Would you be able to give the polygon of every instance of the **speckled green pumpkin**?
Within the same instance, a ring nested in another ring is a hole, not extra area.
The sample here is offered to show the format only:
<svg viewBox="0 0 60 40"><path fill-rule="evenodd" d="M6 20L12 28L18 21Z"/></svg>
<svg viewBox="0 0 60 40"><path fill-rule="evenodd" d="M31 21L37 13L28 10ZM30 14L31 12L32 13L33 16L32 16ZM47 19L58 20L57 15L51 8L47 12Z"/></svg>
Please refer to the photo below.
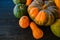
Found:
<svg viewBox="0 0 60 40"><path fill-rule="evenodd" d="M22 3L25 4L26 0L13 0L14 4Z"/></svg>
<svg viewBox="0 0 60 40"><path fill-rule="evenodd" d="M26 7L27 9L26 5L22 4L18 4L14 7L13 11L14 15L16 18L20 18L22 16L27 14L27 12Z"/></svg>

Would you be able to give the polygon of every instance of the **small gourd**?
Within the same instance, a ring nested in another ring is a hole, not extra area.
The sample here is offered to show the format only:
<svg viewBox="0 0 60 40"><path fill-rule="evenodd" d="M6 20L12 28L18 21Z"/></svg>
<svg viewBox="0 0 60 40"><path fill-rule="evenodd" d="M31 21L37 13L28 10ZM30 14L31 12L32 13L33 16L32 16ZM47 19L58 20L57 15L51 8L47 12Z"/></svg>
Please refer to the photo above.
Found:
<svg viewBox="0 0 60 40"><path fill-rule="evenodd" d="M41 39L43 36L43 31L39 28L38 27L34 22L31 22L30 25L30 27L32 31L33 37L36 39Z"/></svg>
<svg viewBox="0 0 60 40"><path fill-rule="evenodd" d="M27 28L29 25L29 18L26 16L22 16L19 21L19 26L22 28Z"/></svg>

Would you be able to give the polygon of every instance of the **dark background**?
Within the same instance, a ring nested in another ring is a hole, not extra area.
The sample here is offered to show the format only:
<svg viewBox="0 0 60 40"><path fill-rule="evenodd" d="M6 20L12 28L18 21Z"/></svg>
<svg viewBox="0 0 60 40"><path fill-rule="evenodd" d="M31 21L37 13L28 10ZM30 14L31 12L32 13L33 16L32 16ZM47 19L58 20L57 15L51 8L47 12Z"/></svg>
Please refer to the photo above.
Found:
<svg viewBox="0 0 60 40"><path fill-rule="evenodd" d="M13 0L0 0L0 40L37 40L32 37L32 33L30 29L31 28L24 29L20 28L18 24L18 19L15 18L13 14L13 9L15 5L14 4L12 1ZM60 38L57 37L52 34L52 32L51 32L49 27L44 27L46 28L42 27L44 28L40 27L43 29L44 33L44 37L41 39L38 40L60 40Z"/></svg>

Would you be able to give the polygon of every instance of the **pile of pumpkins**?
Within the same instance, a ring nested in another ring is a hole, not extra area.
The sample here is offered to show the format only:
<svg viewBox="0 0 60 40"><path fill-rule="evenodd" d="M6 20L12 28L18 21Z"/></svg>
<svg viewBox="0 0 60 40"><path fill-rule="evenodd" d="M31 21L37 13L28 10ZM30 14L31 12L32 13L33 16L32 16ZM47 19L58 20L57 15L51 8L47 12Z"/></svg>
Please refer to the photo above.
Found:
<svg viewBox="0 0 60 40"><path fill-rule="evenodd" d="M17 18L19 18L19 26L22 28L26 28L30 27L32 31L32 34L35 39L41 39L43 37L44 33L42 29L37 26L37 25L42 26L50 26L51 30L55 36L56 35L58 37L60 37L60 30L59 32L60 28L60 2L59 4L60 0L13 0L14 4L16 4L13 10L14 16ZM32 21L30 21L31 18Z"/></svg>

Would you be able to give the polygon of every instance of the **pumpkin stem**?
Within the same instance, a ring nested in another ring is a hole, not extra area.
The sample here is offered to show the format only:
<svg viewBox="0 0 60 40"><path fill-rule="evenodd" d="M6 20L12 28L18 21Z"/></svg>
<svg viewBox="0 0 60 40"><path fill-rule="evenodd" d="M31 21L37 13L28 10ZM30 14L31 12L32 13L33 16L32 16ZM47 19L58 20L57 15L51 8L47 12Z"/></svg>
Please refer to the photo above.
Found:
<svg viewBox="0 0 60 40"><path fill-rule="evenodd" d="M43 3L42 3L37 0L36 1L36 3L40 5L41 6L43 6ZM43 0L41 0L41 1L42 1Z"/></svg>
<svg viewBox="0 0 60 40"><path fill-rule="evenodd" d="M46 3L42 8L42 9L46 9L47 7Z"/></svg>
<svg viewBox="0 0 60 40"><path fill-rule="evenodd" d="M47 8L52 1L48 1L49 3L48 4L44 4L42 7L42 9L47 9Z"/></svg>
<svg viewBox="0 0 60 40"><path fill-rule="evenodd" d="M21 5L20 8L22 8Z"/></svg>

